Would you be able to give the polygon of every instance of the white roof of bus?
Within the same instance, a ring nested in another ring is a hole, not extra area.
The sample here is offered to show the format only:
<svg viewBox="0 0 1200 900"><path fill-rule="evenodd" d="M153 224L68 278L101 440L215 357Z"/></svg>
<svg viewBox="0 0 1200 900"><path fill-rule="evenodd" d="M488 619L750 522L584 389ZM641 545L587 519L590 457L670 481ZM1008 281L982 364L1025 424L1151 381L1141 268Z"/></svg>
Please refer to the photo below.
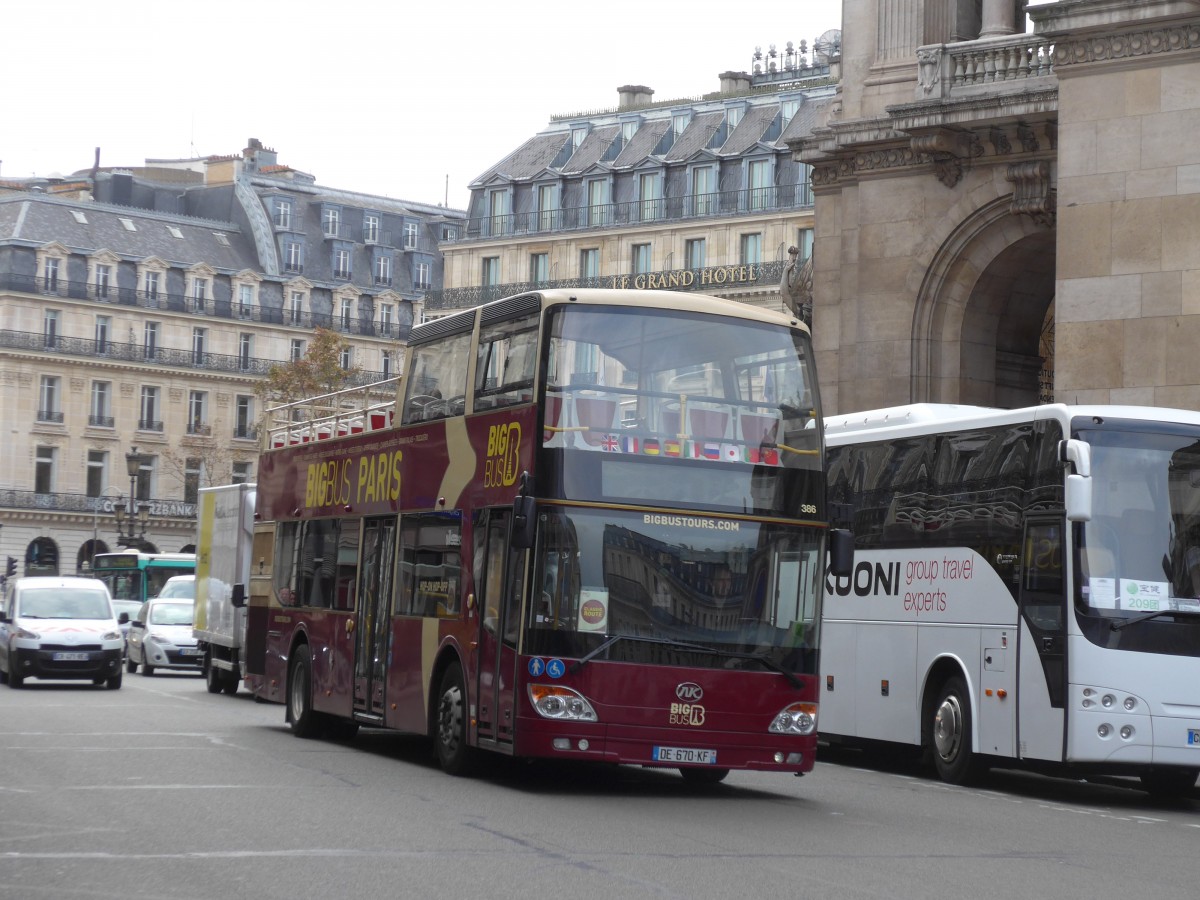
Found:
<svg viewBox="0 0 1200 900"><path fill-rule="evenodd" d="M952 426L956 428L1010 424L1028 421L1058 419L1066 426L1070 419L1081 416L1092 416L1104 418L1140 419L1152 422L1170 422L1200 426L1200 412L1180 409L1121 405L1080 405L1050 404L1014 409L1005 409L953 404L922 403L835 415L825 418L826 437L831 444L847 443L857 439L883 439L914 434L938 433Z"/></svg>
<svg viewBox="0 0 1200 900"><path fill-rule="evenodd" d="M579 288L575 289L549 289L536 291L545 301L554 303L569 302L573 297L577 302L637 306L655 306L661 308L724 315L734 315L752 320L807 329L797 317L787 312L762 308L738 301L695 292L660 290L620 290L597 288Z"/></svg>

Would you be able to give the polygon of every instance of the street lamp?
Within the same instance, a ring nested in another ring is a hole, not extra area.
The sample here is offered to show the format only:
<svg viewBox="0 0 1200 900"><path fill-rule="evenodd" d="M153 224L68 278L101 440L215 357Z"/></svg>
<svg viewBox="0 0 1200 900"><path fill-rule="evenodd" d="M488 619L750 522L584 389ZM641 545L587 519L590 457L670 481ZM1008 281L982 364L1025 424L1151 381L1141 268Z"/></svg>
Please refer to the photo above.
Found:
<svg viewBox="0 0 1200 900"><path fill-rule="evenodd" d="M89 565L92 570L94 570L94 562L97 551L98 537L98 513L105 497L111 492L116 492L118 500L114 502L114 514L117 501L120 502L120 490L112 486L108 486L101 492L99 496L93 499L93 537L91 547L91 557ZM122 501L122 510L124 509L124 505Z"/></svg>
<svg viewBox="0 0 1200 900"><path fill-rule="evenodd" d="M138 454L136 444L126 456L127 472L130 478L130 496L128 511L122 498L113 503L113 511L116 519L119 542L131 547L140 547L144 542L150 515L150 506L148 502L138 502L137 497L137 482L142 468L143 456ZM128 521L128 532L124 532L124 523Z"/></svg>

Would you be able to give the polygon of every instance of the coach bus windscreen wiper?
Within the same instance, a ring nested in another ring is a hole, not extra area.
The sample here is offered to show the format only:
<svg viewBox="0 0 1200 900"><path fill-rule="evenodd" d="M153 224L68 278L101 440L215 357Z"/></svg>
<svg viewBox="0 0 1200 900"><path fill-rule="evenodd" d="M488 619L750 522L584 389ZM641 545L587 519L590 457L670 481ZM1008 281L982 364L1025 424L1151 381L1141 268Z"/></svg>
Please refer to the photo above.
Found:
<svg viewBox="0 0 1200 900"><path fill-rule="evenodd" d="M1168 608L1145 613L1141 615L1123 620L1119 622L1115 621L1109 624L1112 631L1118 631L1130 625L1167 615L1176 615L1200 617L1200 609L1172 609Z"/></svg>
<svg viewBox="0 0 1200 900"><path fill-rule="evenodd" d="M795 675L766 656L760 653L733 651L666 638L657 638L631 635L615 634L578 660L571 666L570 671L575 672L588 662L604 653L610 647L623 640L665 645L675 648L690 650L726 657L756 661L768 669L784 676L794 688L801 688L802 684Z"/></svg>

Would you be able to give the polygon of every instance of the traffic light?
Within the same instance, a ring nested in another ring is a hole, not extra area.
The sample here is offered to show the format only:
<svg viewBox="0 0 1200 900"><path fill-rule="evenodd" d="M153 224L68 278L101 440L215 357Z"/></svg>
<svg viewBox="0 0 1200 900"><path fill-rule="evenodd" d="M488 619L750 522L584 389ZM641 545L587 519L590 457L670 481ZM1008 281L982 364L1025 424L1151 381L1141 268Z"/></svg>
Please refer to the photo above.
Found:
<svg viewBox="0 0 1200 900"><path fill-rule="evenodd" d="M17 559L8 555L6 566L6 577L10 577L16 575L17 571Z"/></svg>

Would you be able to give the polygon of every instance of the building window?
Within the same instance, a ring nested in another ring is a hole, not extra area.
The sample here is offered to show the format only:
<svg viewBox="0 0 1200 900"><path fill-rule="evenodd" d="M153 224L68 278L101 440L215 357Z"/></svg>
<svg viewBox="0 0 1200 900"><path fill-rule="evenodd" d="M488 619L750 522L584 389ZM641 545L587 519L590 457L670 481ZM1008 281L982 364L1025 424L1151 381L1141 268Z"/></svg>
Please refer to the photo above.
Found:
<svg viewBox="0 0 1200 900"><path fill-rule="evenodd" d="M598 248L581 249L580 256L580 278L592 279L599 277L599 252Z"/></svg>
<svg viewBox="0 0 1200 900"><path fill-rule="evenodd" d="M770 162L766 160L754 160L749 163L749 189L747 201L749 209L755 210L769 209L772 205L771 191L772 187Z"/></svg>
<svg viewBox="0 0 1200 900"><path fill-rule="evenodd" d="M143 354L145 359L154 359L157 355L157 348L159 329L159 323L155 322L145 322L143 329Z"/></svg>
<svg viewBox="0 0 1200 900"><path fill-rule="evenodd" d="M607 184L604 179L592 179L587 182L588 225L595 226L602 226L608 224Z"/></svg>
<svg viewBox="0 0 1200 900"><path fill-rule="evenodd" d="M530 255L530 270L529 279L532 284L544 284L548 282L549 278L549 274L548 253L543 252Z"/></svg>
<svg viewBox="0 0 1200 900"><path fill-rule="evenodd" d="M252 463L241 461L232 463L231 483L236 484L241 484L250 483L252 471Z"/></svg>
<svg viewBox="0 0 1200 900"><path fill-rule="evenodd" d="M703 216L712 214L716 212L716 200L714 174L714 166L699 166L692 170L691 187L692 211L694 215Z"/></svg>
<svg viewBox="0 0 1200 900"><path fill-rule="evenodd" d="M421 290L428 290L431 286L431 265L427 262L417 262L414 267L414 289Z"/></svg>
<svg viewBox="0 0 1200 900"><path fill-rule="evenodd" d="M290 360L295 363L303 358L305 349L305 343L303 339L292 339L290 343Z"/></svg>
<svg viewBox="0 0 1200 900"><path fill-rule="evenodd" d="M323 234L328 237L337 237L339 233L340 223L340 210L337 208L327 207L322 210L322 220Z"/></svg>
<svg viewBox="0 0 1200 900"><path fill-rule="evenodd" d="M299 291L292 291L290 295L290 322L294 325L299 325L303 323L304 302L305 294Z"/></svg>
<svg viewBox="0 0 1200 900"><path fill-rule="evenodd" d="M235 425L234 438L251 438L255 436L253 432L253 397L246 395L237 395L235 403Z"/></svg>
<svg viewBox="0 0 1200 900"><path fill-rule="evenodd" d="M156 458L148 455L142 454L142 461L135 487L136 499L149 502Z"/></svg>
<svg viewBox="0 0 1200 900"><path fill-rule="evenodd" d="M698 239L690 239L685 241L685 264L686 268L694 270L704 268L706 264L706 240L702 238Z"/></svg>
<svg viewBox="0 0 1200 900"><path fill-rule="evenodd" d="M112 273L111 266L104 264L97 264L95 268L95 293L97 299L108 299Z"/></svg>
<svg viewBox="0 0 1200 900"><path fill-rule="evenodd" d="M415 249L418 243L419 227L417 223L409 222L405 222L403 229L403 245L405 249Z"/></svg>
<svg viewBox="0 0 1200 900"><path fill-rule="evenodd" d="M188 503L196 503L198 499L198 492L200 487L202 471L202 461L198 458L187 458L185 462L184 481L184 501Z"/></svg>
<svg viewBox="0 0 1200 900"><path fill-rule="evenodd" d="M673 113L672 120L672 128L674 136L677 140L687 128L690 122L691 116L690 112Z"/></svg>
<svg viewBox="0 0 1200 900"><path fill-rule="evenodd" d="M274 222L276 227L283 229L291 229L292 217L293 208L291 200L287 199L277 198L274 202Z"/></svg>
<svg viewBox="0 0 1200 900"><path fill-rule="evenodd" d="M208 279L198 277L193 279L192 286L192 307L195 312L203 313L206 307L205 302L207 298L208 288Z"/></svg>
<svg viewBox="0 0 1200 900"><path fill-rule="evenodd" d="M206 419L207 393L203 391L190 391L188 403L188 417L187 434L202 435L208 433Z"/></svg>
<svg viewBox="0 0 1200 900"><path fill-rule="evenodd" d="M656 220L662 217L662 179L660 173L641 173L638 183L640 221L646 221Z"/></svg>
<svg viewBox="0 0 1200 900"><path fill-rule="evenodd" d="M114 423L111 414L111 382L103 381L92 382L89 424L95 426L112 427Z"/></svg>
<svg viewBox="0 0 1200 900"><path fill-rule="evenodd" d="M97 316L95 322L95 352L98 354L106 354L108 351L108 345L110 340L111 324L111 317L107 316Z"/></svg>
<svg viewBox="0 0 1200 900"><path fill-rule="evenodd" d="M813 242L814 232L812 228L800 228L797 232L797 240L796 245L799 251L799 260L806 260L811 258L813 250Z"/></svg>
<svg viewBox="0 0 1200 900"><path fill-rule="evenodd" d="M799 108L800 104L800 99L791 99L781 103L781 130L786 129Z"/></svg>
<svg viewBox="0 0 1200 900"><path fill-rule="evenodd" d="M238 287L238 316L243 319L248 319L252 318L255 301L255 293L254 286L249 284L240 284Z"/></svg>
<svg viewBox="0 0 1200 900"><path fill-rule="evenodd" d="M621 123L621 128L622 144L626 145L632 140L638 129L639 123L637 120L629 120Z"/></svg>
<svg viewBox="0 0 1200 900"><path fill-rule="evenodd" d="M489 232L490 236L502 235L506 233L507 217L507 191L503 189L496 189L489 192L489 205L490 227Z"/></svg>
<svg viewBox="0 0 1200 900"><path fill-rule="evenodd" d="M63 422L63 417L59 407L60 397L60 378L56 376L42 376L40 383L38 421L45 422Z"/></svg>
<svg viewBox="0 0 1200 900"><path fill-rule="evenodd" d="M380 303L380 331L383 336L394 336L393 332L395 309L392 303Z"/></svg>
<svg viewBox="0 0 1200 900"><path fill-rule="evenodd" d="M201 366L205 364L207 328L194 327L192 337L192 348L193 364L197 366Z"/></svg>
<svg viewBox="0 0 1200 900"><path fill-rule="evenodd" d="M344 347L340 350L339 359L341 368L346 371L350 370L353 364L353 349L348 347Z"/></svg>
<svg viewBox="0 0 1200 900"><path fill-rule="evenodd" d="M384 349L381 353L381 372L384 379L392 377L392 352Z"/></svg>
<svg viewBox="0 0 1200 900"><path fill-rule="evenodd" d="M374 266L374 277L376 285L392 285L392 260L391 256L385 255L381 255L376 258Z"/></svg>
<svg viewBox="0 0 1200 900"><path fill-rule="evenodd" d="M443 224L441 227L441 240L444 241L451 242L455 240L457 236L457 232L455 228L449 225Z"/></svg>
<svg viewBox="0 0 1200 900"><path fill-rule="evenodd" d="M43 265L43 283L42 287L44 291L52 293L57 292L60 267L60 259L53 257L45 257Z"/></svg>
<svg viewBox="0 0 1200 900"><path fill-rule="evenodd" d="M108 455L105 451L89 450L87 456L87 467L86 488L87 496L93 498L100 497L105 489Z"/></svg>
<svg viewBox="0 0 1200 900"><path fill-rule="evenodd" d="M59 315L57 310L46 309L43 313L43 343L45 348L49 349L57 346Z"/></svg>
<svg viewBox="0 0 1200 900"><path fill-rule="evenodd" d="M334 271L333 273L335 278L348 279L351 277L351 255L349 250L345 249L337 249L334 254Z"/></svg>
<svg viewBox="0 0 1200 900"><path fill-rule="evenodd" d="M554 185L538 185L537 190L538 218L538 229L542 231L548 231L553 229L555 225L556 191Z"/></svg>
<svg viewBox="0 0 1200 900"><path fill-rule="evenodd" d="M482 260L482 267L481 282L483 286L495 286L499 284L500 259L496 256L484 257Z"/></svg>
<svg viewBox="0 0 1200 900"><path fill-rule="evenodd" d="M303 272L303 267L302 244L290 241L285 243L285 255L284 267L286 272L299 273Z"/></svg>
<svg viewBox="0 0 1200 900"><path fill-rule="evenodd" d="M343 331L350 331L352 324L352 309L353 301L348 298L342 298L340 302L340 326Z"/></svg>
<svg viewBox="0 0 1200 900"><path fill-rule="evenodd" d="M753 233L740 235L740 263L744 265L753 264L761 263L761 245L762 237L761 233Z"/></svg>
<svg viewBox="0 0 1200 900"><path fill-rule="evenodd" d="M731 106L726 111L726 119L729 131L732 132L740 123L743 117L744 111L744 107L740 106Z"/></svg>
<svg viewBox="0 0 1200 900"><path fill-rule="evenodd" d="M139 430L162 431L162 423L159 417L159 391L158 387L143 386L141 390Z"/></svg>
<svg viewBox="0 0 1200 900"><path fill-rule="evenodd" d="M249 371L252 365L254 337L252 333L241 333L239 336L239 368L243 371Z"/></svg>
<svg viewBox="0 0 1200 900"><path fill-rule="evenodd" d="M144 274L143 288L143 292L147 300L156 305L160 289L160 280L161 272L147 270Z"/></svg>
<svg viewBox="0 0 1200 900"><path fill-rule="evenodd" d="M363 242L367 244L374 244L378 242L380 221L379 215L365 214L363 222Z"/></svg>
<svg viewBox="0 0 1200 900"><path fill-rule="evenodd" d="M632 245L632 266L633 274L648 274L651 270L651 244L644 243Z"/></svg>
<svg viewBox="0 0 1200 900"><path fill-rule="evenodd" d="M56 447L38 446L36 450L35 463L35 493L42 494L51 494L54 489L56 462Z"/></svg>

